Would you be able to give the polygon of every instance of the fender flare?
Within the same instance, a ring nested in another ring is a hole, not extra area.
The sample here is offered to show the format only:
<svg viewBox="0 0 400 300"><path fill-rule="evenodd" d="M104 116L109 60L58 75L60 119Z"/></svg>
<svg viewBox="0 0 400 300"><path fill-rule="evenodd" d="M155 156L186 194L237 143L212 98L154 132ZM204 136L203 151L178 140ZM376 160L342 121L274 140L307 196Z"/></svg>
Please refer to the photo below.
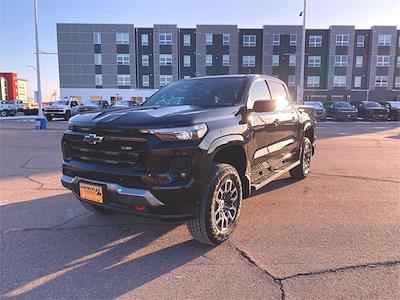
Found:
<svg viewBox="0 0 400 300"><path fill-rule="evenodd" d="M207 154L209 155L215 152L216 152L217 149L225 147L229 145L234 145L239 144L243 147L244 138L242 135L238 134L231 134L233 135L228 135L220 137L216 139L212 142L207 150Z"/></svg>

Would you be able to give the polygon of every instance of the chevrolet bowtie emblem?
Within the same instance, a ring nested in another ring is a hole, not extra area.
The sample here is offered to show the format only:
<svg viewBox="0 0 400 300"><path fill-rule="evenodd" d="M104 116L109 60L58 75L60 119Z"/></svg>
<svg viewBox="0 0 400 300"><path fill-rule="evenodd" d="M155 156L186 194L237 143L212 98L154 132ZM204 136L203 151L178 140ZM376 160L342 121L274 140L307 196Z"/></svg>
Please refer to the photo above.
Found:
<svg viewBox="0 0 400 300"><path fill-rule="evenodd" d="M98 136L95 134L89 134L84 137L84 141L89 142L87 143L92 144L94 145L98 143L101 143L104 138L105 137L99 136Z"/></svg>

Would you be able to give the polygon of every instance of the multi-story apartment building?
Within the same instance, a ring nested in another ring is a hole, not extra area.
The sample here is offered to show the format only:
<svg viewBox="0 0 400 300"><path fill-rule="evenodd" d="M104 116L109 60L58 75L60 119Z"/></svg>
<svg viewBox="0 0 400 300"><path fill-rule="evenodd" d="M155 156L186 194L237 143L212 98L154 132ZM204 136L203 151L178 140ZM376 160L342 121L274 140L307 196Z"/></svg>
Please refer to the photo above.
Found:
<svg viewBox="0 0 400 300"><path fill-rule="evenodd" d="M242 74L257 73L275 76L287 83L293 99L296 98L301 76L302 43L305 42L305 57L304 92L303 99L315 100L400 99L400 31L394 26L374 26L370 29L356 29L352 26L332 26L328 29L306 29L306 41L302 40L302 27L287 25L269 25L262 28L240 29L235 25L199 25L194 28L179 28L175 25L155 25L151 28L135 28L133 24L57 24L58 51L61 97L71 97L83 101L102 98L112 102L118 99L149 96L161 87L175 80L195 77L225 74Z"/></svg>

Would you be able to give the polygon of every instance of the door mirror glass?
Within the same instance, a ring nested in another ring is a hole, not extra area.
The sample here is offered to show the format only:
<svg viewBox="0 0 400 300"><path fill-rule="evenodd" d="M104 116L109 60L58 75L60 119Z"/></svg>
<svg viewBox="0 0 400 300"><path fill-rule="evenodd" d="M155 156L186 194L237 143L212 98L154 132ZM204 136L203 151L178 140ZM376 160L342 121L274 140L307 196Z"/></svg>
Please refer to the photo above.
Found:
<svg viewBox="0 0 400 300"><path fill-rule="evenodd" d="M253 110L256 112L271 112L275 111L277 107L276 102L275 100L266 100L261 99L255 101L253 106Z"/></svg>

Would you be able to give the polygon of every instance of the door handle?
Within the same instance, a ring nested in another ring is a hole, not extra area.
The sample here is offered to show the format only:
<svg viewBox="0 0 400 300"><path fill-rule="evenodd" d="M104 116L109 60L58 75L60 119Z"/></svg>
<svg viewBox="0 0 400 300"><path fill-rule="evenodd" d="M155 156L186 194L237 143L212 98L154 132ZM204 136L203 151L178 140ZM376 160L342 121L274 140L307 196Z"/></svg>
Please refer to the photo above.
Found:
<svg viewBox="0 0 400 300"><path fill-rule="evenodd" d="M274 121L274 125L277 126L281 123L280 122L279 119L275 119Z"/></svg>

